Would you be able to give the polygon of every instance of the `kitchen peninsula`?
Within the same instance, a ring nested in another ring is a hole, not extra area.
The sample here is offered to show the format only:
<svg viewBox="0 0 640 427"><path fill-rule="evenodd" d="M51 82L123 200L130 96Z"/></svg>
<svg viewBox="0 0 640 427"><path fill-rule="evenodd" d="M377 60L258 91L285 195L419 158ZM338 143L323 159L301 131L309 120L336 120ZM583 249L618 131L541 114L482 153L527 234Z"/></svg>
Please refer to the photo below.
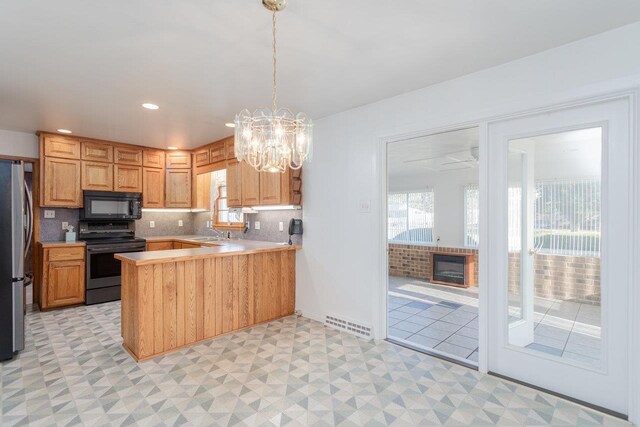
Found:
<svg viewBox="0 0 640 427"><path fill-rule="evenodd" d="M293 314L295 309L295 251L301 247L274 243L237 240L231 241L202 243L205 247L117 254L116 258L122 261L122 334L125 348L138 362L223 334Z"/></svg>

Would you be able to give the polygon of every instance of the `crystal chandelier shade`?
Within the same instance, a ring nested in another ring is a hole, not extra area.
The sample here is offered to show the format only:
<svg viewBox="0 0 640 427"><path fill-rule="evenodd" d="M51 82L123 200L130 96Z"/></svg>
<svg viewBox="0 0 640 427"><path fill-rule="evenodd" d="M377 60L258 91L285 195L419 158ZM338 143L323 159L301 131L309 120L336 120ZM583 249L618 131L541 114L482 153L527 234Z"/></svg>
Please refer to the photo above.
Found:
<svg viewBox="0 0 640 427"><path fill-rule="evenodd" d="M261 108L256 110L252 113L248 110L242 110L235 118L235 136L234 145L235 155L238 161L244 161L257 170L263 172L284 172L288 169L300 169L304 162L311 160L312 150L312 139L313 121L304 113L299 113L295 115L287 108L277 108L276 101L277 66L276 59L276 12L283 9L286 5L286 0L262 0L265 7L272 11L273 33L273 70L272 109Z"/></svg>

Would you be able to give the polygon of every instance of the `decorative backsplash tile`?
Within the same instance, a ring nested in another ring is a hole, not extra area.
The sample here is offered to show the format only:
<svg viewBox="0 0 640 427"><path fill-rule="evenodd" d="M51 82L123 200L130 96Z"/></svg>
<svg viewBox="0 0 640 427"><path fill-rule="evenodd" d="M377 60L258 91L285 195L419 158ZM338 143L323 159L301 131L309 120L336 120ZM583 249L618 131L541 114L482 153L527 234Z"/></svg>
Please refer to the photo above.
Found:
<svg viewBox="0 0 640 427"><path fill-rule="evenodd" d="M211 220L211 212L192 213L188 212L143 212L142 219L135 221L136 236L141 237L184 235L213 235L217 234L207 226L207 222ZM288 242L288 226L290 218L302 219L302 210L285 210L283 211L263 211L253 214L248 214L246 218L250 223L250 229L245 233L239 231L231 232L233 238L277 242ZM55 219L44 218L44 207L40 211L40 241L63 241L65 230L62 230L62 222L67 222L77 230L79 219L79 209L66 209L60 208L52 209L55 213ZM292 241L296 244L302 244L302 236L293 236ZM255 230L255 221L259 221L261 226L260 230ZM283 231L279 231L279 222L283 223ZM184 221L182 227L177 224L180 220ZM150 222L155 222L155 227L151 229Z"/></svg>
<svg viewBox="0 0 640 427"><path fill-rule="evenodd" d="M145 237L179 235L189 235L194 234L194 214L190 212L147 212L142 212L142 219L136 221L135 227L136 231L136 236L144 238ZM151 228L149 222L154 221L155 227ZM183 225L181 226L177 223L182 219Z"/></svg>
<svg viewBox="0 0 640 427"><path fill-rule="evenodd" d="M62 222L67 222L74 227L74 231L78 231L79 213L80 213L79 209L53 208L40 208L40 241L60 241L64 240L66 231L62 229ZM44 218L45 210L51 210L55 212L55 218Z"/></svg>

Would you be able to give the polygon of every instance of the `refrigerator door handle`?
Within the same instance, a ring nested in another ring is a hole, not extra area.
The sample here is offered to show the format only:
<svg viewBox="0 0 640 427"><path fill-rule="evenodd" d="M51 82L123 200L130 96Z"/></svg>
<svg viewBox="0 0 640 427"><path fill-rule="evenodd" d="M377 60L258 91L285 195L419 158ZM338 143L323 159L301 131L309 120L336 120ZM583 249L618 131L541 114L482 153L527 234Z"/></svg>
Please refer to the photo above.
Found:
<svg viewBox="0 0 640 427"><path fill-rule="evenodd" d="M13 163L11 170L12 181L11 186L12 220L12 272L14 278L20 278L24 277L24 192L23 187L24 175L22 163Z"/></svg>
<svg viewBox="0 0 640 427"><path fill-rule="evenodd" d="M31 191L28 187L26 180L24 183L24 188L26 199L26 225L25 223L26 231L26 237L24 253L25 259L31 247L33 235L33 201Z"/></svg>

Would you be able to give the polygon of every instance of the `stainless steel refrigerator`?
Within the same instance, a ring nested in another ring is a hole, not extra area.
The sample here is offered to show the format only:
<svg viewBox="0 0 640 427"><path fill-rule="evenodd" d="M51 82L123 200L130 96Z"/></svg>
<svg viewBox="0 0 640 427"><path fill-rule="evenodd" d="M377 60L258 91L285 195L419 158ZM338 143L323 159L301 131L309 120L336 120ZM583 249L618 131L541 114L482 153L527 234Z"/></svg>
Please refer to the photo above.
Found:
<svg viewBox="0 0 640 427"><path fill-rule="evenodd" d="M24 285L25 281L24 266L24 260L31 239L32 227L32 212L29 193L25 192L24 165L21 161L0 160L0 360L6 360L12 358L16 353L24 348Z"/></svg>

